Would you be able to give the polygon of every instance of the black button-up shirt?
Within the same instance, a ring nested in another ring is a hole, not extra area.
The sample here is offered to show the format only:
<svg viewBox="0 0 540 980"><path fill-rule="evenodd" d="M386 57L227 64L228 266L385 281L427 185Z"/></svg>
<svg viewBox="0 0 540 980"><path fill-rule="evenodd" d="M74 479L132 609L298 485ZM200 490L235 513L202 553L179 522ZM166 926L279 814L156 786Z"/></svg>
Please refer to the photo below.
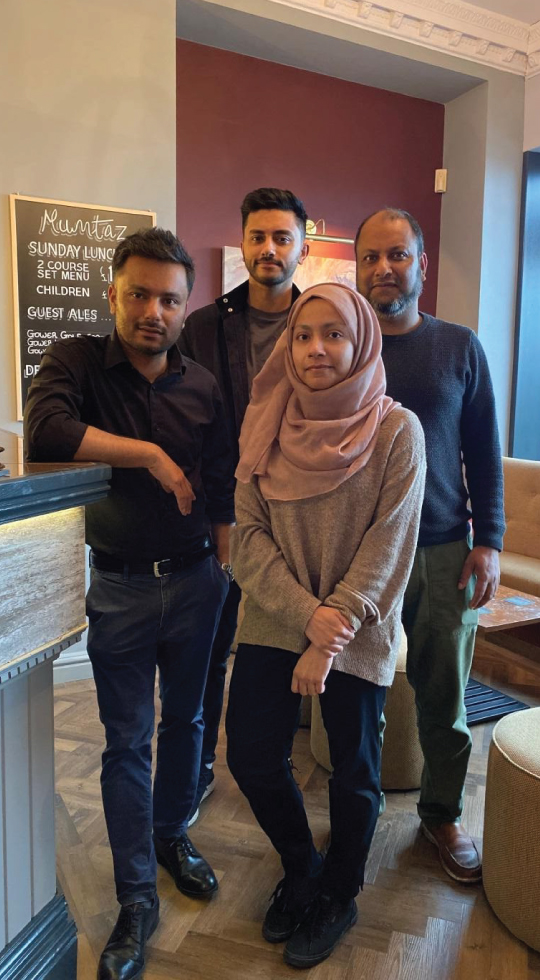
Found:
<svg viewBox="0 0 540 980"><path fill-rule="evenodd" d="M215 378L204 368L181 355L176 345L168 353L168 372L151 384L134 368L126 356L115 331L110 337L72 338L52 345L43 356L40 369L30 389L25 412L25 438L27 458L32 461L72 461L88 425L120 436L152 442L161 447L184 472L196 496L190 516L181 516L174 494L165 492L146 468L113 468L110 493L104 500L86 506L86 536L91 548L126 560L153 561L181 555L199 548L210 524L234 522L233 495L234 491L233 464L221 398Z"/></svg>

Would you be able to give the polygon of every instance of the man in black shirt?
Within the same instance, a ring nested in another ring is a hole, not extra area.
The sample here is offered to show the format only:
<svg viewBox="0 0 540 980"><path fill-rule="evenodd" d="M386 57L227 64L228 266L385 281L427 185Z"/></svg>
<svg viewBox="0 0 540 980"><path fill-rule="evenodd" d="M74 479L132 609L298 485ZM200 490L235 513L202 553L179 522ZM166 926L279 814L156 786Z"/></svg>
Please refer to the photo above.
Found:
<svg viewBox="0 0 540 980"><path fill-rule="evenodd" d="M249 277L244 283L189 316L179 341L181 351L211 371L218 382L225 404L231 440L236 457L240 429L249 400L252 380L261 369L285 327L290 307L300 293L292 280L297 267L305 261L309 248L305 240L307 214L302 203L291 191L274 188L260 188L247 194L241 206L243 236L241 246L244 260ZM240 590L232 581L223 609L213 646L204 700L204 731L200 778L190 823L197 818L198 804L214 789L213 767L223 700L226 666L236 627Z"/></svg>
<svg viewBox="0 0 540 980"><path fill-rule="evenodd" d="M466 884L481 881L481 865L476 846L461 824L464 786L472 743L467 725L464 695L472 661L479 608L494 596L499 580L499 558L505 526L504 519L502 464L492 386L485 353L472 330L419 312L418 303L428 266L421 229L413 216L399 209L385 209L364 220L356 235L357 287L375 309L381 326L388 394L418 415L426 439L427 475L417 551L403 606L403 623L408 639L407 674L415 692L424 765L418 810L424 834L438 849L442 866L451 877ZM470 518L475 538L470 540Z"/></svg>
<svg viewBox="0 0 540 980"><path fill-rule="evenodd" d="M214 872L188 839L186 829L197 785L202 735L202 699L213 637L229 582L228 533L233 521L233 468L221 398L215 381L208 371L184 357L176 347L194 277L193 262L177 238L163 229L149 229L126 238L115 251L109 301L117 326L110 337L84 337L61 341L48 349L29 393L25 416L26 453L32 461L100 460L113 466L109 497L87 507L87 540L91 548L92 579L87 599L89 623L88 651L94 671L100 715L107 732L101 783L118 899L123 909L101 957L98 980L130 980L143 970L145 942L158 923L159 906L156 890L156 859L168 869L181 892L196 898L210 897L218 887ZM154 689L156 665L159 669L161 708L153 795L151 777L151 740L154 728Z"/></svg>

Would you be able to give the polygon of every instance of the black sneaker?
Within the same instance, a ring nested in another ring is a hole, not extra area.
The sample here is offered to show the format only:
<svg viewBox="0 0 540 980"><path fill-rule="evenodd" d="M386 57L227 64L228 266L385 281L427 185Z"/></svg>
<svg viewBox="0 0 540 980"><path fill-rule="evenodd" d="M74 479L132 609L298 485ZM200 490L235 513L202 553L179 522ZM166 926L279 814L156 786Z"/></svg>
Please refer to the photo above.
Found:
<svg viewBox="0 0 540 980"><path fill-rule="evenodd" d="M312 876L294 876L289 874L280 880L271 898L271 904L266 913L262 928L262 934L264 939L271 943L285 942L293 933L307 913L315 897L319 878L323 863L321 858L319 870Z"/></svg>
<svg viewBox="0 0 540 980"><path fill-rule="evenodd" d="M200 772L197 788L193 805L189 814L187 826L190 827L198 820L200 804L211 795L215 788L215 778L213 769L203 765Z"/></svg>
<svg viewBox="0 0 540 980"><path fill-rule="evenodd" d="M159 919L159 901L156 895L153 901L135 903L121 908L117 922L100 958L97 975L98 980L135 980L142 974L145 964L145 947L148 939L156 929Z"/></svg>
<svg viewBox="0 0 540 980"><path fill-rule="evenodd" d="M266 913L262 928L263 939L271 943L278 943L286 941L293 933L299 923L301 915L294 898L294 890L291 878L284 877L278 884L271 898L271 904Z"/></svg>
<svg viewBox="0 0 540 980"><path fill-rule="evenodd" d="M348 930L357 920L357 909L355 900L351 899L345 902L338 900L322 892L316 899L307 915L289 939L284 950L285 963L298 968L309 968L316 965L328 957Z"/></svg>

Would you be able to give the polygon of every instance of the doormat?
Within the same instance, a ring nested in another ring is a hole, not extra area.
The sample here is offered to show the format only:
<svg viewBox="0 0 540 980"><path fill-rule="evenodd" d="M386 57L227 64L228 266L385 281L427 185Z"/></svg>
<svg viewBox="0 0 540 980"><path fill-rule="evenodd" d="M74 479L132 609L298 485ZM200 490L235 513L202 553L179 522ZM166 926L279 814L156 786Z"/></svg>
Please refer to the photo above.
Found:
<svg viewBox="0 0 540 980"><path fill-rule="evenodd" d="M516 711L527 709L529 705L512 698L473 679L469 679L465 693L465 704L467 712L467 722L468 726L488 721L494 721L506 715Z"/></svg>

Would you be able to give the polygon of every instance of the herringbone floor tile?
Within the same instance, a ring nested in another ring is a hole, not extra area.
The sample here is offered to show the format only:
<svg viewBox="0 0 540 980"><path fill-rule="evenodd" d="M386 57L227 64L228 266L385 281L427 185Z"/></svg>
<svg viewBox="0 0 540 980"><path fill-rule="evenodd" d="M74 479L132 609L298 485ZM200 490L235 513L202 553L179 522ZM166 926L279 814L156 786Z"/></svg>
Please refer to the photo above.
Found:
<svg viewBox="0 0 540 980"><path fill-rule="evenodd" d="M304 974L311 980L540 980L540 957L511 936L491 912L481 888L466 888L451 881L441 870L433 847L420 835L415 806L417 793L388 793L386 811L379 820L367 868L365 891L358 898L359 920L329 960ZM145 980L279 980L299 975L283 963L280 946L270 946L261 938L261 923L270 895L280 875L280 864L226 768L222 731L216 765L216 790L202 806L200 817L191 832L194 842L213 866L221 884L213 901L204 905L180 894L163 868L157 872L162 913L160 924L150 942ZM56 688L56 748L58 875L79 931L79 980L94 980L99 955L117 916L111 861L101 803L99 777L103 735L97 712L93 681L80 681ZM326 772L316 764L309 750L309 732L302 728L296 737L294 759L317 843L323 843L328 830ZM492 725L474 727L474 743L468 780L464 823L479 842L482 830L486 764Z"/></svg>

